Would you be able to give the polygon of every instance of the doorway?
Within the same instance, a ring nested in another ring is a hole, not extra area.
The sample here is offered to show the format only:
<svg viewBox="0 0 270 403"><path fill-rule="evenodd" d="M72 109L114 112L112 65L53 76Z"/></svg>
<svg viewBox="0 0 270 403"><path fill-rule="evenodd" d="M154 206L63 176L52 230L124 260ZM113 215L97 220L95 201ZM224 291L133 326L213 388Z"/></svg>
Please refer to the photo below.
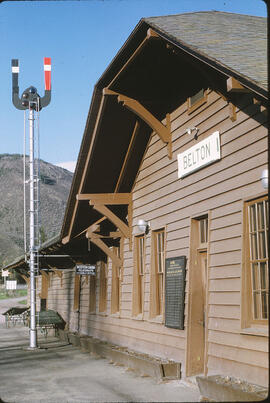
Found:
<svg viewBox="0 0 270 403"><path fill-rule="evenodd" d="M186 375L191 376L204 373L205 369L206 323L207 314L206 316L207 304L206 300L207 292L207 256L208 234L208 217L204 217L202 218L192 220L191 235L191 242L189 274L189 299L187 341L187 352Z"/></svg>

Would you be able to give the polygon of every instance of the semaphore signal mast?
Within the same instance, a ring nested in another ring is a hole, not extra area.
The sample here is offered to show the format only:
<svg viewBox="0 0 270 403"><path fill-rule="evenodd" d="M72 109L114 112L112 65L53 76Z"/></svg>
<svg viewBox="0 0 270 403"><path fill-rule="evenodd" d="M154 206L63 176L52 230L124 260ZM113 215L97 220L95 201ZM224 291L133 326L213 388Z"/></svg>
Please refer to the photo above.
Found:
<svg viewBox="0 0 270 403"><path fill-rule="evenodd" d="M30 187L29 210L29 260L30 282L30 342L29 349L37 349L36 309L36 293L35 276L38 272L39 268L39 261L38 256L40 244L39 239L39 165L35 163L35 143L34 130L35 112L39 113L41 109L49 104L51 99L51 58L45 57L44 60L45 84L45 93L43 97L40 97L35 87L31 86L25 90L20 99L18 82L19 70L19 63L18 59L12 59L12 100L15 107L20 110L29 110L29 116L29 182Z"/></svg>

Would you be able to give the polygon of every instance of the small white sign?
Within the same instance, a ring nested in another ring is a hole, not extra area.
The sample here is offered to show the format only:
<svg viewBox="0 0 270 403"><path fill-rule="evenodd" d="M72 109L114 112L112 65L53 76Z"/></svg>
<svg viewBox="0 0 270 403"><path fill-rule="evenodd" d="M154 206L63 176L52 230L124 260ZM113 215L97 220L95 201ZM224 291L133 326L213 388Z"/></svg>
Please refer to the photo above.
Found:
<svg viewBox="0 0 270 403"><path fill-rule="evenodd" d="M96 275L96 269L95 265L79 264L77 265L76 266L76 274L81 275Z"/></svg>
<svg viewBox="0 0 270 403"><path fill-rule="evenodd" d="M17 281L15 280L7 280L6 283L6 289L9 290L15 290L17 287Z"/></svg>
<svg viewBox="0 0 270 403"><path fill-rule="evenodd" d="M2 269L2 277L8 277L9 273L9 271L7 270Z"/></svg>
<svg viewBox="0 0 270 403"><path fill-rule="evenodd" d="M216 131L211 135L185 151L177 155L178 161L178 178L182 178L189 174L198 170L214 162L215 161L220 160L221 156L220 149L220 140L219 131Z"/></svg>

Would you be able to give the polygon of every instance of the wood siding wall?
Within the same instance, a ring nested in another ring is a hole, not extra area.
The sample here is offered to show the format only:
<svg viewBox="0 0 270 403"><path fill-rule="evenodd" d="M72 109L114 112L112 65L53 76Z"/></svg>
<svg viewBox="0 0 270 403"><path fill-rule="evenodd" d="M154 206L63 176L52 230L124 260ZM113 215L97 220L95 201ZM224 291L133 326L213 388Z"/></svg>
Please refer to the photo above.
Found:
<svg viewBox="0 0 270 403"><path fill-rule="evenodd" d="M171 116L173 159L167 157L167 149L156 134L152 135L138 174L133 191L133 235L136 235L136 223L140 217L151 222L151 230L158 230L164 227L166 231L166 257L189 256L190 244L190 227L192 218L210 212L209 230L208 271L208 301L207 346L208 356L206 366L208 374L225 374L243 378L251 382L263 385L268 384L268 337L241 334L240 302L241 298L241 285L243 200L261 193L260 175L267 162L267 131L256 119L263 116L256 105L244 103L241 109L236 108L236 121L232 122L229 115L229 104L215 92L208 91L207 103L191 114L187 114L187 103L182 104ZM185 310L185 330L170 329L165 327L160 320L149 319L151 247L151 231L145 238L146 257L144 291L144 311L142 316L136 318L132 317L133 254L126 239L124 246L124 257L123 278L121 282L121 292L120 313L111 314L111 262L108 266L107 311L103 313L98 313L99 289L99 269L96 281L96 313L89 313L89 283L82 279L79 328L81 333L86 334L143 352L182 362L182 375L185 376L187 341L189 281L189 261L187 267ZM180 181L177 176L177 154L196 144L192 136L187 134L186 129L193 126L200 127L198 142L216 131L220 131L221 145L221 160L188 176ZM56 309L68 323L71 331L78 330L78 317L73 311L74 272L63 272L62 287L56 274L52 276L49 291L49 309Z"/></svg>

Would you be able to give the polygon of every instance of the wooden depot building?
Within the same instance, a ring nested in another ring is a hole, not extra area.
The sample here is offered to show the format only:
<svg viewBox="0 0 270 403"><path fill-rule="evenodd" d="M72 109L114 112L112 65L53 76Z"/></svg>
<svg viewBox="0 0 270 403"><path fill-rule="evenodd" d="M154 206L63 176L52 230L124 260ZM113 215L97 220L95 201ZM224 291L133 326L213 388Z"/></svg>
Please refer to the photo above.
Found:
<svg viewBox="0 0 270 403"><path fill-rule="evenodd" d="M200 374L233 376L258 385L268 385L268 322L269 314L268 291L268 192L262 185L261 174L267 167L267 83L266 18L211 11L141 19L95 86L60 236L43 247L40 265L42 275L36 280L42 307L58 311L65 320L69 331L86 335L143 353L181 363L181 378ZM26 275L22 262L13 266ZM92 275L85 275L87 266L92 265Z"/></svg>

